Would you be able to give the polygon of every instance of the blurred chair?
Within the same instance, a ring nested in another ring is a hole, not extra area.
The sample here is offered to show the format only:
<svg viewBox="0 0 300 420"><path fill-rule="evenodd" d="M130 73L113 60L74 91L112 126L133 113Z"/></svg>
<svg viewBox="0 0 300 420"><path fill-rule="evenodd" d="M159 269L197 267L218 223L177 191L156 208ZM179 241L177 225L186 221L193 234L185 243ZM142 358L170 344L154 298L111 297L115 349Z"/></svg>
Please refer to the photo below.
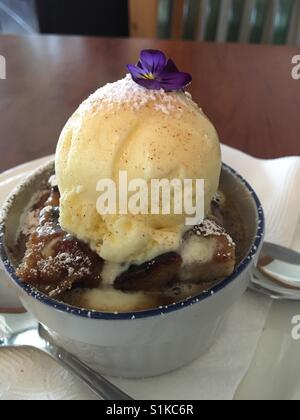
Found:
<svg viewBox="0 0 300 420"><path fill-rule="evenodd" d="M191 39L205 41L267 43L300 45L300 0L150 0L146 2L138 0L129 0L130 20L130 32L133 37L150 37L180 39Z"/></svg>
<svg viewBox="0 0 300 420"><path fill-rule="evenodd" d="M35 33L39 31L38 21L37 21L35 9L35 0L0 0L0 33L13 34L17 34L22 35Z"/></svg>

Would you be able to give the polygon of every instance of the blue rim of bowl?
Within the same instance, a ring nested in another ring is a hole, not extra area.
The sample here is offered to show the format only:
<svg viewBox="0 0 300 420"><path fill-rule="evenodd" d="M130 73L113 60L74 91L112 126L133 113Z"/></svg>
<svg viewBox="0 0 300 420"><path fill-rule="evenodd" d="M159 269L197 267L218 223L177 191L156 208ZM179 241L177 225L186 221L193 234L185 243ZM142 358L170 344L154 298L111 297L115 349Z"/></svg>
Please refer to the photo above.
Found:
<svg viewBox="0 0 300 420"><path fill-rule="evenodd" d="M263 240L265 229L265 221L264 212L260 201L254 190L246 180L233 169L229 166L223 163L223 168L228 171L240 180L244 185L252 197L255 203L257 212L257 229L255 237L250 250L247 255L234 270L234 272L219 283L214 287L200 294L166 306L143 311L120 313L101 312L77 308L67 304L59 302L47 296L31 286L23 283L16 274L15 268L11 264L5 248L4 241L5 234L4 223L0 224L0 258L4 265L6 271L17 285L30 296L36 300L58 311L89 319L114 320L133 320L164 315L190 306L200 302L214 295L219 292L232 282L249 266L259 250Z"/></svg>

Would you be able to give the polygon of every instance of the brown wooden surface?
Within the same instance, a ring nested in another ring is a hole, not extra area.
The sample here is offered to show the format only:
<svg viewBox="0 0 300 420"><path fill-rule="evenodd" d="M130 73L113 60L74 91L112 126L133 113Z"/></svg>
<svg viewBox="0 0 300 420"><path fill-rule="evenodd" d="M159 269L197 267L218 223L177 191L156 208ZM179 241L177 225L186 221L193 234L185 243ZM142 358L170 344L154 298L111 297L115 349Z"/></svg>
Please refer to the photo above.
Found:
<svg viewBox="0 0 300 420"><path fill-rule="evenodd" d="M125 63L135 63L142 48L160 48L173 58L182 70L192 72L194 80L190 89L195 100L199 102L218 129L222 142L259 157L268 158L286 155L300 154L300 80L296 81L291 78L291 62L292 56L300 53L298 48L244 45L200 44L195 42L124 39L103 39L72 37L35 37L21 38L3 35L0 39L0 53L7 58L7 80L0 80L0 172L17 164L54 152L59 133L67 119L83 99L97 88L107 82L116 80L125 74Z"/></svg>

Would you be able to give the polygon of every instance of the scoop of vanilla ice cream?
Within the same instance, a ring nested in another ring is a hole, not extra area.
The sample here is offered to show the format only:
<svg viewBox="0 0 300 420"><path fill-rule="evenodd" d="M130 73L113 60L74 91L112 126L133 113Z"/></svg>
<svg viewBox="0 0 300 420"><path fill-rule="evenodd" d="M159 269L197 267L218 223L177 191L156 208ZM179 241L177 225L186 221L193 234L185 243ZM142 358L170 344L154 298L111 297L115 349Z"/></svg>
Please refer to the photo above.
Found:
<svg viewBox="0 0 300 420"><path fill-rule="evenodd" d="M187 93L148 90L137 85L128 74L125 78L115 83L109 84L98 90L83 103L68 121L61 134L56 153L56 176L61 195L60 220L62 228L88 244L105 260L111 263L115 270L115 263L127 268L128 264L140 264L166 252L179 250L185 228L185 215L134 215L130 214L100 215L97 211L96 204L100 193L95 189L99 180L112 179L118 186L119 171L127 171L128 181L140 178L150 183L152 179L205 179L205 207L208 212L211 201L218 188L221 165L221 156L218 136L213 126Z"/></svg>

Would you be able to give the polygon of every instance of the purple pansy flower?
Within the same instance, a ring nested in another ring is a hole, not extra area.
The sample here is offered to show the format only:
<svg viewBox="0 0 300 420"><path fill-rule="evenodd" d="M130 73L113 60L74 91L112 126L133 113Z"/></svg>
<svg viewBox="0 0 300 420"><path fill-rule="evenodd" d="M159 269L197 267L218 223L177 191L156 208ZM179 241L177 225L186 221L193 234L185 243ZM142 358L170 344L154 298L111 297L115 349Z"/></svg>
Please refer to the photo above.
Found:
<svg viewBox="0 0 300 420"><path fill-rule="evenodd" d="M133 80L138 84L150 90L158 90L163 89L166 91L174 91L181 90L189 84L192 80L192 76L188 73L180 72L173 61L170 58L168 61L164 53L158 50L143 50L140 55L140 59L137 65L127 65L127 67L132 76Z"/></svg>

